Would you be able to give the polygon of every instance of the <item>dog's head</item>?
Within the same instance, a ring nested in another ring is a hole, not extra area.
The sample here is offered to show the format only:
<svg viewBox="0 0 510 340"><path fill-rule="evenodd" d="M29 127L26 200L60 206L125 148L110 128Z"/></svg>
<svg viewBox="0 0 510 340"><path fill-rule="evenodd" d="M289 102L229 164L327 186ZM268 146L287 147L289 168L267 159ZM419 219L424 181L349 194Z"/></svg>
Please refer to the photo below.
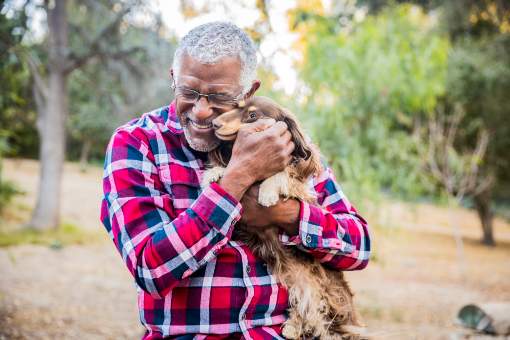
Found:
<svg viewBox="0 0 510 340"><path fill-rule="evenodd" d="M212 121L216 136L220 139L226 141L231 141L235 140L238 130L245 124L252 123L260 119L264 119L271 118L277 121L282 121L286 123L291 134L295 145L295 149L292 155L296 159L309 159L312 153L311 149L307 145L294 115L280 106L270 99L265 97L253 97L245 101L240 102L238 106L232 110L224 113Z"/></svg>
<svg viewBox="0 0 510 340"><path fill-rule="evenodd" d="M295 163L301 163L301 175L306 177L312 173L317 171L319 167L318 157L313 149L311 144L307 143L296 118L291 112L283 108L269 98L256 96L244 101L240 102L238 106L230 111L224 113L212 121L216 136L223 141L234 141L240 128L245 124L252 123L260 119L264 119L271 118L277 121L281 121L285 122L292 136L292 140L295 145L295 148L292 154ZM225 163L224 159L224 155L219 155L225 150L220 148L216 152L221 163Z"/></svg>

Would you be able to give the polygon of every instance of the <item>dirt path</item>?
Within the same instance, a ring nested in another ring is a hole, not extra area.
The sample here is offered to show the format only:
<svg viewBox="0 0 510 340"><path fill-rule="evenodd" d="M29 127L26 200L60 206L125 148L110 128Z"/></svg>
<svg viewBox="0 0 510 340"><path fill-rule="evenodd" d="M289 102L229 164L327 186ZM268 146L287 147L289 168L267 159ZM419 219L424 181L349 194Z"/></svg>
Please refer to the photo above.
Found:
<svg viewBox="0 0 510 340"><path fill-rule="evenodd" d="M130 276L123 266L119 257L109 243L105 242L101 244L82 246L70 246L60 250L54 250L47 247L27 245L0 250L0 265L2 272L0 279L0 338L15 339L139 339L142 333L137 316L135 288Z"/></svg>
<svg viewBox="0 0 510 340"><path fill-rule="evenodd" d="M448 223L448 210L430 205L411 206L400 203L388 205L385 215L378 215L380 227L372 228L374 258L365 271L348 273L348 278L356 292L356 303L368 326L379 335L377 339L460 339L453 321L457 310L466 303L484 301L510 301L510 225L498 219L496 227L498 247L491 249L481 246L477 241L479 234L476 218L472 212L461 209L453 211L464 238L464 259L459 263ZM138 320L134 283L105 233L103 242L79 246L70 246L57 250L42 246L27 245L0 249L0 339L139 339L143 332ZM74 164L65 166L63 219L88 229L102 229L98 221L101 170L96 168L82 174ZM37 163L24 161L8 162L5 167L6 177L17 182L28 194L20 199L25 205L32 206L37 172Z"/></svg>

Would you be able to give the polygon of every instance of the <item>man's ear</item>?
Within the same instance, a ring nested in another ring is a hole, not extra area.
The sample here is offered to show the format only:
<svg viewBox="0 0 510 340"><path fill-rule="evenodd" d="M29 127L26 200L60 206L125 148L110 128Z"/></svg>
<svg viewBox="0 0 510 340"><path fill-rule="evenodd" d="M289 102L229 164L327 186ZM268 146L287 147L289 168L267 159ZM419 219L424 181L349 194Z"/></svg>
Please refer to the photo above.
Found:
<svg viewBox="0 0 510 340"><path fill-rule="evenodd" d="M173 67L172 69L171 67L169 71L170 79L172 82L172 84L175 84L175 80Z"/></svg>
<svg viewBox="0 0 510 340"><path fill-rule="evenodd" d="M254 94L259 88L261 84L260 80L254 80L250 89L246 95L245 94L244 99L247 99L253 96Z"/></svg>

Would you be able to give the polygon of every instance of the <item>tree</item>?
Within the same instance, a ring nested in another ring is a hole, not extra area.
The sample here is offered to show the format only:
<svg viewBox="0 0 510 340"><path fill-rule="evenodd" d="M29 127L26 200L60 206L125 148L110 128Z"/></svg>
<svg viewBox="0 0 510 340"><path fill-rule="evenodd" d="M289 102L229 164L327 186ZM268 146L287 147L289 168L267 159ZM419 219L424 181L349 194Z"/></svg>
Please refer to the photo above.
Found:
<svg viewBox="0 0 510 340"><path fill-rule="evenodd" d="M510 117L510 57L510 2L500 1L452 0L442 6L444 13L443 22L453 42L452 52L450 52L447 82L448 91L446 99L452 105L456 104L461 105L466 114L465 128L472 131L459 137L457 142L468 145L476 145L477 129L486 129L490 137L485 161L480 170L486 176L492 176L494 180L491 185L471 196L481 221L483 235L482 242L487 245L495 245L493 230L494 201L507 197L510 190L510 160L507 155L510 147L510 124L503 123Z"/></svg>
<svg viewBox="0 0 510 340"><path fill-rule="evenodd" d="M34 95L38 114L37 127L40 138L40 160L41 166L37 202L29 225L37 229L51 228L59 226L59 214L62 170L65 156L66 128L69 108L68 91L69 76L76 70L82 67L94 58L113 59L122 59L142 50L136 46L124 46L121 38L121 25L125 24L126 16L138 3L134 2L92 1L81 4L73 1L57 0L45 0L41 8L46 13L47 31L47 41L45 42L46 62L41 64L35 56L26 49L19 53L27 62L34 80ZM97 15L98 30L91 36L90 32L81 31L79 25L75 25L68 15L68 6L77 6L83 15Z"/></svg>
<svg viewBox="0 0 510 340"><path fill-rule="evenodd" d="M462 119L466 116L458 104L448 115L439 109L428 118L428 126L424 130L424 135L418 139L426 171L431 174L446 194L450 215L450 221L457 247L457 255L462 275L465 275L463 244L460 231L452 213L454 207L460 206L465 196L475 196L484 191L492 184L493 179L480 171L487 150L488 138L487 130L479 130L475 148L471 150L464 145L456 144L458 137L464 131L459 131Z"/></svg>
<svg viewBox="0 0 510 340"><path fill-rule="evenodd" d="M126 61L109 58L103 60L97 58L72 74L69 81L70 95L70 117L68 128L70 135L68 155L73 158L79 157L82 166L86 164L90 158L97 160L104 158L104 150L113 130L121 124L148 110L168 104L171 97L167 78L162 76L162 71L167 70L171 62L174 51L174 45L167 39L161 36L161 27L146 28L129 26L125 31L122 38L125 43L135 46L143 46L145 53L132 55ZM94 24L90 22L81 22L80 27L85 29Z"/></svg>
<svg viewBox="0 0 510 340"><path fill-rule="evenodd" d="M26 25L27 19L24 11L18 11L10 13L3 11L0 15L0 128L3 132L6 143L10 145L9 150L4 150L6 156L10 156L15 155L21 152L28 154L33 150L37 143L37 133L35 129L35 121L36 115L35 108L35 104L32 98L32 94L29 68L18 58L16 51L16 46L20 44L27 29Z"/></svg>
<svg viewBox="0 0 510 340"><path fill-rule="evenodd" d="M423 193L435 193L436 186L430 181L428 174L418 171L417 152L408 142L416 124L427 119L439 103L451 107L460 106L465 115L454 145L465 145L475 149L479 130L487 130L489 137L485 159L479 170L480 176L494 178L492 184L483 190L465 194L474 204L480 218L483 233L482 242L488 245L494 245L492 221L494 214L494 202L505 199L510 191L510 160L506 155L510 145L510 124L502 124L510 115L510 6L510 2L492 0L410 1L433 11L428 14L419 7L407 4L393 5L404 1L368 1L358 1L362 6L349 11L322 10L321 2L298 2L298 7L292 14L291 27L301 35L298 46L305 55L301 67L303 79L311 91L305 91L307 111L315 113L316 128L322 135L340 132L344 136L330 139L318 136L323 148L348 180L352 180L358 185L365 183L368 188L389 188L392 192ZM332 7L354 3L346 0L332 2ZM361 158L371 158L375 162L364 162ZM439 25L433 22L439 18Z"/></svg>

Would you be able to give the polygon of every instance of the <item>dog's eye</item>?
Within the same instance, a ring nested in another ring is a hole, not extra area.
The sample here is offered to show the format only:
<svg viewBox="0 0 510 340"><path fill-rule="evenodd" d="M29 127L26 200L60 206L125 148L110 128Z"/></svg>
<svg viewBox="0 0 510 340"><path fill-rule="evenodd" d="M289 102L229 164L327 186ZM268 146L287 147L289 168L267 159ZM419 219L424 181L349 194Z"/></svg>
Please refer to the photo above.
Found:
<svg viewBox="0 0 510 340"><path fill-rule="evenodd" d="M249 113L249 118L252 119L256 119L256 115L257 116L255 111L253 111Z"/></svg>

